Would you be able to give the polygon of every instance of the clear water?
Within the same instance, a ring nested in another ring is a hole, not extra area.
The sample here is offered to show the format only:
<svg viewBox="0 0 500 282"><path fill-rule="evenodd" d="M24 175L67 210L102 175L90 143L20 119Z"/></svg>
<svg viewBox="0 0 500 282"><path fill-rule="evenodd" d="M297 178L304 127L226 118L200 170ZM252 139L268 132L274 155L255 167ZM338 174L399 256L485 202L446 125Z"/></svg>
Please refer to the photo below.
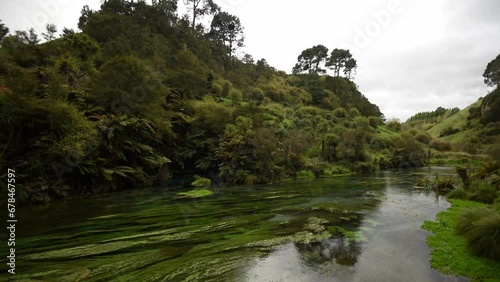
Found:
<svg viewBox="0 0 500 282"><path fill-rule="evenodd" d="M424 241L429 232L420 229L421 224L449 206L448 202L441 196L413 189L413 184L419 177L432 175L436 172L443 176L453 174L453 169L436 167L392 172L382 172L374 176L353 176L325 179L304 180L274 185L247 187L214 187L215 197L197 200L181 201L172 198L177 191L166 189L150 189L129 191L111 195L62 200L45 206L24 206L18 212L16 280L27 278L45 281L467 281L467 279L445 276L429 267L429 249ZM2 239L1 252L6 253L6 243ZM5 275L3 270L0 279L14 278Z"/></svg>

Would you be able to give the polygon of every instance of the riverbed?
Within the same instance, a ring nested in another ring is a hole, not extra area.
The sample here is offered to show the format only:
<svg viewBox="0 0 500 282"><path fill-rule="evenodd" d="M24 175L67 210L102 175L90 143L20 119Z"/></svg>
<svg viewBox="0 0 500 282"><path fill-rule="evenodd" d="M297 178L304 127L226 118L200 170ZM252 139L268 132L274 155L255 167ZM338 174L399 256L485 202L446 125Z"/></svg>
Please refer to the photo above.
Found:
<svg viewBox="0 0 500 282"><path fill-rule="evenodd" d="M429 233L420 228L424 220L433 219L437 213L450 207L445 198L432 192L414 189L413 185L418 178L433 176L435 172L442 176L454 175L453 168L434 167L408 170L384 171L371 176L349 176L294 181L271 185L231 187L214 183L212 197L194 200L175 200L175 194L188 188L151 188L104 195L60 200L47 205L21 207L17 213L18 221L16 251L16 279L32 278L42 281L272 281L469 281L464 278L445 276L431 268L429 262L429 249L425 241ZM5 243L0 248L5 253ZM9 278L2 272L2 278Z"/></svg>

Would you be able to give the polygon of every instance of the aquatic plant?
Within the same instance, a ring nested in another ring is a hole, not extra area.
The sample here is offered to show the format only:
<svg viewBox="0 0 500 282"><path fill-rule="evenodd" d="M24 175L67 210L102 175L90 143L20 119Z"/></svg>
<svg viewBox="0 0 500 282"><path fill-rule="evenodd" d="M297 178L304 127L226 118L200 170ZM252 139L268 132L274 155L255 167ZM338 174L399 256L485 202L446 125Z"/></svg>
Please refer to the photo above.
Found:
<svg viewBox="0 0 500 282"><path fill-rule="evenodd" d="M180 199L184 199L186 198L190 199L201 198L211 196L213 195L213 192L211 190L203 189L197 189L193 190L185 192L180 192L176 194L176 198Z"/></svg>
<svg viewBox="0 0 500 282"><path fill-rule="evenodd" d="M211 184L211 180L207 178L201 177L197 175L194 176L195 180L195 181L192 182L191 185L200 188L205 187L209 187Z"/></svg>

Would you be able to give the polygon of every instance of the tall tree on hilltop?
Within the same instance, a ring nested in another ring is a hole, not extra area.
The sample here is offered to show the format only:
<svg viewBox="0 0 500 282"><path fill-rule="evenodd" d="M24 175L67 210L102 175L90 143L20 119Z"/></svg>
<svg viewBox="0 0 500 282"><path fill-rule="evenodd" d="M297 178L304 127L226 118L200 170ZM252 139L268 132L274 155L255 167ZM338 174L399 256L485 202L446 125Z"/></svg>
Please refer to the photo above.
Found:
<svg viewBox="0 0 500 282"><path fill-rule="evenodd" d="M32 28L27 31L16 31L16 35L14 35L24 43L30 45L28 46L33 46L39 43L40 41L40 39L38 37L34 28Z"/></svg>
<svg viewBox="0 0 500 282"><path fill-rule="evenodd" d="M483 75L485 84L486 84L491 87L498 86L500 83L500 53L496 58L489 63L488 64L485 70Z"/></svg>
<svg viewBox="0 0 500 282"><path fill-rule="evenodd" d="M352 56L349 50L341 49L337 49L337 48L332 51L330 56L326 64L327 67L334 71L335 76L340 76L340 71L341 69L346 67L346 62L350 60Z"/></svg>
<svg viewBox="0 0 500 282"><path fill-rule="evenodd" d="M3 24L1 20L0 21L0 45L2 41L5 36L9 33L9 29Z"/></svg>
<svg viewBox="0 0 500 282"><path fill-rule="evenodd" d="M317 45L310 48L304 50L298 57L298 63L294 67L292 71L295 74L303 73L306 72L310 74L321 74L326 72L326 70L321 68L320 65L322 63L327 59L328 55L328 48L323 45Z"/></svg>
<svg viewBox="0 0 500 282"><path fill-rule="evenodd" d="M346 78L351 79L353 72L355 72L355 71L357 67L357 61L353 58L349 58L345 63L344 71L343 71L346 77Z"/></svg>
<svg viewBox="0 0 500 282"><path fill-rule="evenodd" d="M43 38L47 41L50 41L55 39L56 38L55 35L57 32L57 28L55 24L48 24L50 23L46 24L46 33L42 33Z"/></svg>

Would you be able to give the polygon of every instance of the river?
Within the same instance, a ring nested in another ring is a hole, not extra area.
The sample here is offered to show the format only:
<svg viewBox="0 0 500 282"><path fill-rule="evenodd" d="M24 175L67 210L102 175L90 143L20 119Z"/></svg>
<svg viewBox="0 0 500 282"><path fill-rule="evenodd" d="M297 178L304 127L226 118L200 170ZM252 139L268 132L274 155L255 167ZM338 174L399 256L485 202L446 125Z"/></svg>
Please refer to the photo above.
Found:
<svg viewBox="0 0 500 282"><path fill-rule="evenodd" d="M419 178L437 173L441 176L454 174L452 168L434 167L399 171L384 171L372 176L349 176L295 181L272 185L245 187L229 187L214 185L214 197L196 200L175 200L173 195L183 189L163 189L155 188L129 191L113 194L60 200L47 205L20 207L17 213L18 222L16 248L16 276L8 278L3 271L0 278L31 279L41 281L312 281L469 281L464 278L445 276L431 268L429 262L430 250L424 241L430 233L420 228L424 220L433 219L437 213L450 207L445 198L434 193L413 189L413 183ZM6 244L2 243L1 252L6 253Z"/></svg>

